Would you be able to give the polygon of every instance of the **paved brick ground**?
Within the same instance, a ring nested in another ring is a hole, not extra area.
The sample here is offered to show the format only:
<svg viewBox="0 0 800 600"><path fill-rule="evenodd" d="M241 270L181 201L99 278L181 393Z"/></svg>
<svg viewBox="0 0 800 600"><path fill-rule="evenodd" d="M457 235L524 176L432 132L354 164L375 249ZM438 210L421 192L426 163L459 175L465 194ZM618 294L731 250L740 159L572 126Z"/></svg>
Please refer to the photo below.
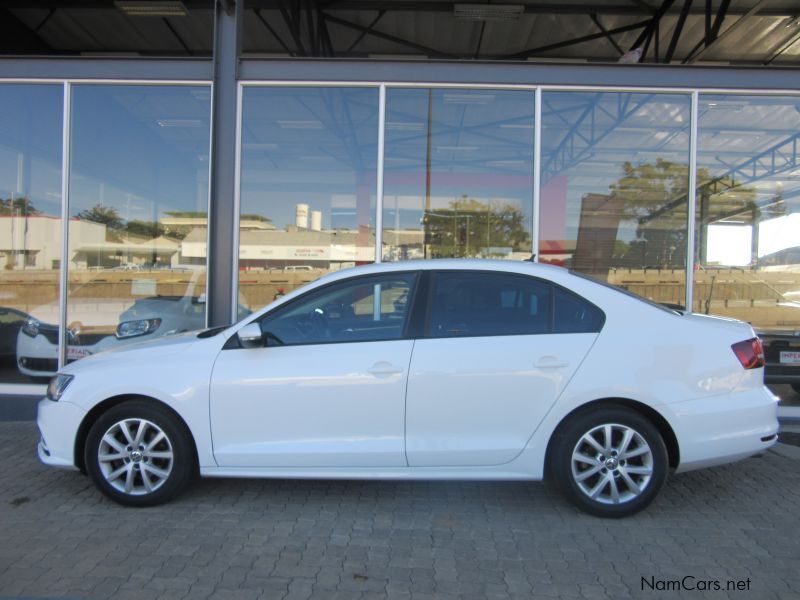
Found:
<svg viewBox="0 0 800 600"><path fill-rule="evenodd" d="M317 599L428 598L434 599L577 598L800 598L800 472L800 462L771 452L735 465L673 477L657 501L645 513L623 521L605 521L580 514L540 483L414 483L211 480L200 481L174 504L152 509L125 509L103 499L83 476L42 467L34 456L35 429L32 423L1 423L0 432L0 597L44 597L137 599L184 598L254 599L258 598ZM642 577L671 581L689 575L701 580L751 579L749 592L642 592Z"/></svg>

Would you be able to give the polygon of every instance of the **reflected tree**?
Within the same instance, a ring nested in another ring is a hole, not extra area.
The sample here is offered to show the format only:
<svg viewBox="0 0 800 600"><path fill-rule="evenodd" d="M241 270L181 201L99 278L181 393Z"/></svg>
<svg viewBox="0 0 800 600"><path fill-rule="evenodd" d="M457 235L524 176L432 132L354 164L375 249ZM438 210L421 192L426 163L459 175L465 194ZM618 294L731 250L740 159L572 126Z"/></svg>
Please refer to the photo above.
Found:
<svg viewBox="0 0 800 600"><path fill-rule="evenodd" d="M27 197L23 196L24 197L14 198L0 199L0 215L9 216L17 216L26 217L41 214L41 211L38 210Z"/></svg>
<svg viewBox="0 0 800 600"><path fill-rule="evenodd" d="M463 194L461 198L451 201L447 208L427 211L423 219L425 234L425 244L431 248L432 257L491 257L504 256L516 251L529 251L531 246L531 237L526 225L528 218L519 207L507 202L482 202Z"/></svg>

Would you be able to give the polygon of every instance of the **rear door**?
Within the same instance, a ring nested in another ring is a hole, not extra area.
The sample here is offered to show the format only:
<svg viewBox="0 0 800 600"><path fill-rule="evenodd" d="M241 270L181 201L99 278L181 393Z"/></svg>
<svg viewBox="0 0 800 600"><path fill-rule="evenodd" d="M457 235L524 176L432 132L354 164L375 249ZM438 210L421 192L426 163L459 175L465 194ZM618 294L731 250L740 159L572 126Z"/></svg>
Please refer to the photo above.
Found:
<svg viewBox="0 0 800 600"><path fill-rule="evenodd" d="M519 274L466 271L435 271L431 276L427 324L424 337L416 341L410 366L406 407L406 450L409 466L474 466L503 464L516 457L575 372L593 343L604 321L604 315L598 308L568 291L543 280Z"/></svg>

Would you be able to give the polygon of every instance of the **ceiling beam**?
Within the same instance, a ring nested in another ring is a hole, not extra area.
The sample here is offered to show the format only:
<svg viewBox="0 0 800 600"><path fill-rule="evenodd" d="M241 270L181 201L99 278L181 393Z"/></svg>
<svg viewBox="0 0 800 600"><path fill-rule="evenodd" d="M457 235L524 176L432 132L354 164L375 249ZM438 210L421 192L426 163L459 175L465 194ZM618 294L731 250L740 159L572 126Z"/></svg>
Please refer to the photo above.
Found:
<svg viewBox="0 0 800 600"><path fill-rule="evenodd" d="M608 32L599 20L599 16L595 13L591 13L589 16L594 23L605 35L608 40L619 54L621 57L625 52Z"/></svg>
<svg viewBox="0 0 800 600"><path fill-rule="evenodd" d="M575 45L601 38L611 35L639 29L646 28L652 22L648 20L635 23L619 27L606 31L570 39L560 42L534 48L513 54L505 55L496 58L511 60L519 60L534 56L541 53Z"/></svg>
<svg viewBox="0 0 800 600"><path fill-rule="evenodd" d="M664 59L664 63L670 63L676 49L692 4L692 0L684 0L683 8L677 21L666 53Z"/></svg>
<svg viewBox="0 0 800 600"><path fill-rule="evenodd" d="M760 14L761 9L771 0L761 0L755 5L749 11L730 26L726 31L719 35L698 52L692 56L688 57L683 64L690 64L700 59L705 54L733 32L740 28L750 17Z"/></svg>
<svg viewBox="0 0 800 600"><path fill-rule="evenodd" d="M29 28L19 19L7 9L0 8L0 51L7 53L35 53L39 54L44 53L53 53L53 48L46 42L34 31Z"/></svg>
<svg viewBox="0 0 800 600"><path fill-rule="evenodd" d="M712 26L708 26L708 13L706 20L706 28L705 37L699 41L682 62L682 64L686 64L702 46L711 44L717 37L729 9L730 0L722 0ZM707 4L707 8L711 8Z"/></svg>
<svg viewBox="0 0 800 600"><path fill-rule="evenodd" d="M290 49L290 48L283 40L276 31L263 16L259 10L255 10L253 11L256 16L262 23L267 29L270 33L278 42L281 47L283 47L286 52L292 56L296 56L296 52Z"/></svg>
<svg viewBox="0 0 800 600"><path fill-rule="evenodd" d="M647 27L643 30L635 42L630 47L629 51L633 51L645 44L648 39L652 37L657 25L662 17L671 7L675 0L664 0L656 12L652 15L652 19L648 23ZM643 52L639 62L641 62L645 57Z"/></svg>
<svg viewBox="0 0 800 600"><path fill-rule="evenodd" d="M430 57L439 58L457 58L457 56L451 55L442 51L426 46L389 34L385 33L354 23L333 16L325 12L325 19L332 23L359 31L364 32L368 35L382 39L417 50L424 53Z"/></svg>
<svg viewBox="0 0 800 600"><path fill-rule="evenodd" d="M367 26L365 30L361 31L356 39L351 44L344 53L346 55L350 54L357 45L362 41L365 36L373 30L375 26L387 12L381 9L371 23Z"/></svg>

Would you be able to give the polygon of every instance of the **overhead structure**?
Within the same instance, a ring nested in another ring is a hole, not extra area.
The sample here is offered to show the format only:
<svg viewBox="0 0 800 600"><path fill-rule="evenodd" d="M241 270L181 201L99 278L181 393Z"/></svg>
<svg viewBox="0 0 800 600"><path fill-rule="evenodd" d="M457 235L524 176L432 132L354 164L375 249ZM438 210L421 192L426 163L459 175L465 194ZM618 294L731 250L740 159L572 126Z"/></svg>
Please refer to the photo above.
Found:
<svg viewBox="0 0 800 600"><path fill-rule="evenodd" d="M610 3L601 0L475 2L447 2L435 0L244 0L242 49L245 56L262 57L409 58L533 61L561 60L587 62L617 62L623 57L645 63L797 65L800 61L800 6L793 0L623 0ZM0 54L80 55L211 56L215 3L209 0L5 0L0 1Z"/></svg>

